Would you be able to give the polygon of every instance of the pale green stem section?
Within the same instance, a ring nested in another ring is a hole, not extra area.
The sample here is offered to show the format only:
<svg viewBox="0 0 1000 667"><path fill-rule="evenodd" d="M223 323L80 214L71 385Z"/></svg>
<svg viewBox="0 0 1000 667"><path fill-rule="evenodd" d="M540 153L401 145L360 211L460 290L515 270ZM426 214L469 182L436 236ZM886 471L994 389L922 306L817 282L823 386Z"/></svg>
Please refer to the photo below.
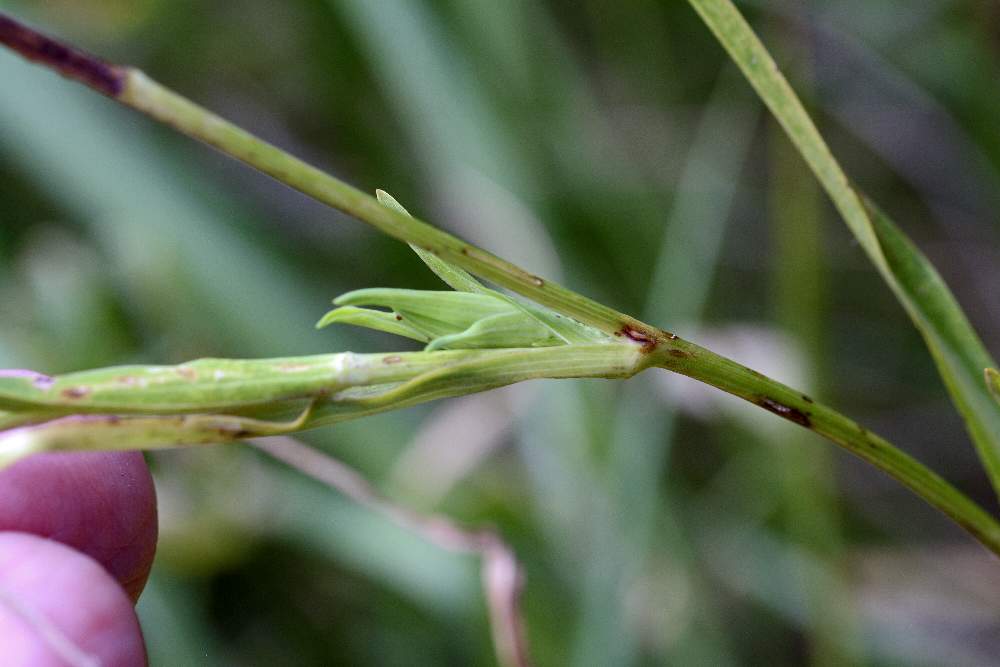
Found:
<svg viewBox="0 0 1000 667"><path fill-rule="evenodd" d="M0 466L34 452L68 448L85 449L139 449L235 440L311 428L432 400L481 391L535 378L626 378L647 367L650 358L632 344L584 344L549 348L520 348L361 355L349 353L265 360L227 360L205 359L177 366L117 367L50 378L21 371L14 376L0 377L2 404L24 410L0 413L6 430L0 433Z"/></svg>
<svg viewBox="0 0 1000 667"><path fill-rule="evenodd" d="M375 199L242 130L130 68L111 68L106 74L115 78L109 84L71 70L68 75L232 156L317 199L369 223L389 235L429 251L439 257L578 320L619 337L623 344L588 345L466 352L477 357L422 373L399 385L382 390L368 386L343 389L340 396L327 397L323 388L314 391L319 405L297 406L294 420L282 423L235 415L161 415L147 425L148 439L140 426L129 440L132 449L156 446L188 427L181 421L171 428L167 420L190 419L195 442L212 430L226 430L232 440L264 432L285 432L370 414L436 398L473 392L539 377L628 377L652 365L679 372L721 389L820 433L903 483L954 520L995 553L1000 554L1000 525L976 504L928 468L839 413L811 401L794 390L720 356L543 279L418 220L383 206ZM864 216L864 209L803 111L802 118L793 113L789 132L814 138L804 153L852 226L864 227L858 233L863 245L877 244ZM103 434L132 418L101 414L94 417L84 415L8 430L0 435L0 464L44 447L46 428L72 429L87 442L85 430L97 423ZM42 397L9 396L31 419L19 422L17 413L0 413L0 422L8 426L38 420L41 412L53 417L79 412L89 395L77 384L61 403ZM772 74L768 77L756 70L758 90L770 106L774 103L774 86L781 95L790 96L790 89L748 27L733 44L741 52L741 68L753 58ZM743 20L729 2L721 0L690 0L710 25ZM53 68L47 52L30 51L37 39L21 40L22 25L13 33L21 51ZM70 437L62 430L49 444L69 443ZM32 390L20 383L18 392L45 391L44 380ZM232 396L220 401L202 396L209 406L227 402ZM237 398L234 410L255 403ZM192 409L182 393L175 396L178 403ZM111 92L119 77L123 77L121 92ZM202 419L224 419L223 427ZM284 384L278 394L295 390ZM884 258L875 263L885 270Z"/></svg>
<svg viewBox="0 0 1000 667"><path fill-rule="evenodd" d="M0 378L0 409L26 411L64 408L75 413L157 413L222 412L333 393L352 386L390 383L404 381L418 374L475 356L464 349L430 355L422 352L390 354L358 354L347 352L322 355L254 360L222 359L202 359L175 366L123 366L68 374L50 378L39 374Z"/></svg>

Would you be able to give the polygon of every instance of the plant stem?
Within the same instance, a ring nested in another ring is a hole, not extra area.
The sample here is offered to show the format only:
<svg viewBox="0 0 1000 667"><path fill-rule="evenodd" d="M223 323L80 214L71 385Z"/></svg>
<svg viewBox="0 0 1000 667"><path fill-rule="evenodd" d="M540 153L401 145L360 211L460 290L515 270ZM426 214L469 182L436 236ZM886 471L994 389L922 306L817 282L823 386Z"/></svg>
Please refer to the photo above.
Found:
<svg viewBox="0 0 1000 667"><path fill-rule="evenodd" d="M1000 556L1000 523L986 511L932 470L879 436L840 413L815 401L805 394L690 342L678 339L671 349L654 352L656 366L683 374L737 396L801 426L813 431L884 471L951 518L996 554Z"/></svg>
<svg viewBox="0 0 1000 667"><path fill-rule="evenodd" d="M651 327L601 304L537 276L413 217L388 209L371 196L258 138L155 82L139 71L131 68L126 71L123 90L116 99L217 149L330 206L362 220L390 236L419 247L480 277L510 289L608 333L619 333L626 328L657 333Z"/></svg>
<svg viewBox="0 0 1000 667"><path fill-rule="evenodd" d="M732 394L822 435L894 477L959 524L995 554L1000 555L1000 523L930 469L841 414L780 383L707 350L541 278L430 225L386 207L376 199L273 146L151 80L137 69L109 64L42 35L0 13L0 42L26 56L214 147L296 189L369 224L391 236L424 249L479 276L619 338L623 345L642 352L637 363L603 376L625 377L652 366L678 372ZM438 385L435 377L413 379L419 386L400 403L392 401L364 404L350 415L359 416L435 398L482 390L535 377L575 377L594 374L593 359L586 360L586 369L558 369L561 362L548 351L532 355L526 366L499 373L503 380L485 383L472 372L459 388L445 370ZM308 425L337 421L336 404L319 405ZM841 172L828 175L833 185L849 188ZM853 211L857 195L850 191L844 200ZM714 2L691 0L704 11ZM548 369L528 368L532 363L546 364Z"/></svg>

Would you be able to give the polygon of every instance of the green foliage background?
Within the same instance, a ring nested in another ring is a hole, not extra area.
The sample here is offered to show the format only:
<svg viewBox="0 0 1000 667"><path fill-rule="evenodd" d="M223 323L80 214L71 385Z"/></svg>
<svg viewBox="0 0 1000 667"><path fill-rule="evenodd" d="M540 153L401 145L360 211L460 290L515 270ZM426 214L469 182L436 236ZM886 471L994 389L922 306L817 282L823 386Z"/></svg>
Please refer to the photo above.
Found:
<svg viewBox="0 0 1000 667"><path fill-rule="evenodd" d="M533 271L810 391L904 447L995 510L995 500L920 338L786 142L687 3L636 0L621 3L508 0L230 0L65 0L0 2L1 6L112 60L133 63L182 93L366 190L389 189L409 210ZM1000 576L992 557L903 488L793 426L706 392L692 382L647 374L627 382L541 382L323 429L307 439L360 470L400 503L498 527L526 567L525 607L529 641L538 664L988 664L1000 650ZM261 356L399 349L400 339L347 329L312 330L334 295L365 286L440 288L409 249L110 102L0 52L0 299L0 364L54 373L119 363L174 363L201 356ZM163 534L154 576L139 606L154 665L490 664L493 657L475 561L443 552L247 448L228 446L155 454ZM947 279L992 353L1000 354L998 206L1000 202L1000 11L995 3L965 1L800 3L758 0L740 4L792 80L850 175L915 239Z"/></svg>

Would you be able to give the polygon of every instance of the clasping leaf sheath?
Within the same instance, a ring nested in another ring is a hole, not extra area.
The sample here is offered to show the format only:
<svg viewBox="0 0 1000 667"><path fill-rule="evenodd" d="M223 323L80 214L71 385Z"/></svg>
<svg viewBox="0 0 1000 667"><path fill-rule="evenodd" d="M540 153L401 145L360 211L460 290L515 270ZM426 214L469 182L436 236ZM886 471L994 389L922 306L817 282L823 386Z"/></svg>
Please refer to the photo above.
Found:
<svg viewBox="0 0 1000 667"><path fill-rule="evenodd" d="M320 319L319 328L336 323L363 326L423 342L425 351L381 354L336 353L310 356L252 360L203 359L174 366L121 366L51 377L30 371L0 371L0 430L0 467L37 450L140 449L237 440L292 432L441 398L481 391L533 378L586 377L628 377L645 367L642 350L630 341L617 339L546 308L521 302L484 286L466 272L443 261L424 249L413 247L419 256L454 291L431 291L379 288L354 290L334 300L337 307ZM406 213L387 193L378 193L384 205Z"/></svg>

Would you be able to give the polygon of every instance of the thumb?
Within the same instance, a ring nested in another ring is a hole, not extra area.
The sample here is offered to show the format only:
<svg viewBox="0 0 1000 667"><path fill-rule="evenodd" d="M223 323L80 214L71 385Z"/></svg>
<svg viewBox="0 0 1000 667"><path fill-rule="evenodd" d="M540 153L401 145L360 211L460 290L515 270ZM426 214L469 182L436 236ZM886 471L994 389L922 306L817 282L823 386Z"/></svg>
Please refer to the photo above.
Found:
<svg viewBox="0 0 1000 667"><path fill-rule="evenodd" d="M0 537L0 664L22 667L140 667L147 663L139 624L130 599L118 583L93 559L61 543L25 533L1 532Z"/></svg>

